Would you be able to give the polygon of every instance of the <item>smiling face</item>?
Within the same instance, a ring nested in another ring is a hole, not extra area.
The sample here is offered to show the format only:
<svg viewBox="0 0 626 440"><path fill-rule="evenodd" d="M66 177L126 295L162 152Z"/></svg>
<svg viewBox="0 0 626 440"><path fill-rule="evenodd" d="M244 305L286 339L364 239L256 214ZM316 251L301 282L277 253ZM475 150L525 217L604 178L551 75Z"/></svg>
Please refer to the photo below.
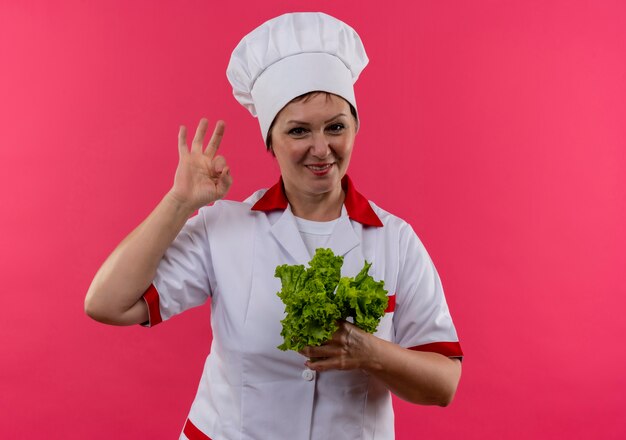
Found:
<svg viewBox="0 0 626 440"><path fill-rule="evenodd" d="M349 164L356 132L357 123L349 105L343 98L328 93L320 92L292 101L282 109L276 118L270 133L271 147L279 165L288 196L306 200L326 195L341 194L341 180L346 173Z"/></svg>

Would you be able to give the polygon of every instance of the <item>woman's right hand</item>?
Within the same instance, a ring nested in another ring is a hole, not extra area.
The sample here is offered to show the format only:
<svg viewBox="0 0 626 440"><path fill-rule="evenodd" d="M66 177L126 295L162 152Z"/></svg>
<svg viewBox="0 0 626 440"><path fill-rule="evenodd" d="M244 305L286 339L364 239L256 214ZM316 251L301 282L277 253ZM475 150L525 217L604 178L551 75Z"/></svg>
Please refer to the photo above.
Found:
<svg viewBox="0 0 626 440"><path fill-rule="evenodd" d="M208 124L206 119L201 119L190 150L186 142L186 130L184 126L179 129L179 150L180 158L172 188L147 218L120 243L103 264L91 284L85 300L85 312L94 319L107 324L128 325L146 322L149 318L148 307L142 296L153 280L159 264L168 248L176 238L193 212L200 208L225 196L232 182L229 170L224 157L215 156L223 135L225 125L223 121L218 121L207 147L203 150L203 144Z"/></svg>
<svg viewBox="0 0 626 440"><path fill-rule="evenodd" d="M232 179L229 168L224 157L216 154L224 133L225 125L224 121L218 121L207 147L203 150L203 145L207 130L208 122L204 117L199 123L190 150L187 144L187 131L185 126L180 127L178 139L179 161L170 195L192 212L224 197L232 184Z"/></svg>

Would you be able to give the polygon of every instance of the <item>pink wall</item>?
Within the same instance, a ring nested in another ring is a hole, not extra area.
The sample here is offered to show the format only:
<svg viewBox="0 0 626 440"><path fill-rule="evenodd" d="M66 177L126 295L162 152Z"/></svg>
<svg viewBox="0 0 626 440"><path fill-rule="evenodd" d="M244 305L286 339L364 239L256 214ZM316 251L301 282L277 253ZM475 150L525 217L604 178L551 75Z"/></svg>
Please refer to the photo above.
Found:
<svg viewBox="0 0 626 440"><path fill-rule="evenodd" d="M362 34L371 62L357 85L362 123L350 172L363 194L412 223L427 246L440 272L466 356L462 381L453 405L447 409L418 407L396 402L398 439L450 439L626 438L626 356L621 336L625 333L626 157L626 8L622 1L485 1L406 2L308 1L305 9L326 11L352 24ZM201 116L226 119L228 126L222 149L230 163L236 180L229 197L237 200L277 179L277 167L263 149L257 124L234 100L224 74L230 52L241 36L264 20L284 12L303 9L302 1L224 2L160 1L57 2L8 0L0 4L0 200L2 204L0 250L2 309L0 320L0 438L129 439L176 438L192 400L210 341L209 307L195 309L155 329L106 327L83 315L83 297L96 270L115 245L152 209L171 183L177 159L176 140L178 124L194 126Z"/></svg>

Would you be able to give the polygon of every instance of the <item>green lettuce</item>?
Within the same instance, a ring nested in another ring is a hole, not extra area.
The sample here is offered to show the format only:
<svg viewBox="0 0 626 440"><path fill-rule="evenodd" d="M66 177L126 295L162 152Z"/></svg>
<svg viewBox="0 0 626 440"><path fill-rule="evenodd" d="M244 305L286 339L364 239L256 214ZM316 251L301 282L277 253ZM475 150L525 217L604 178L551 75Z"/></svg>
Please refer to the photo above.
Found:
<svg viewBox="0 0 626 440"><path fill-rule="evenodd" d="M278 295L285 305L286 316L281 322L283 326L281 333L285 341L277 347L282 350L300 350L307 346L317 346L330 339L338 328L337 321L351 318L355 325L370 333L375 332L379 322L387 307L388 299L383 281L375 281L368 273L371 263L365 262L363 269L355 278L341 277L341 268L343 264L343 257L334 255L332 250L319 248L306 269L303 265L281 265L276 268L275 276L281 279L282 288Z"/></svg>

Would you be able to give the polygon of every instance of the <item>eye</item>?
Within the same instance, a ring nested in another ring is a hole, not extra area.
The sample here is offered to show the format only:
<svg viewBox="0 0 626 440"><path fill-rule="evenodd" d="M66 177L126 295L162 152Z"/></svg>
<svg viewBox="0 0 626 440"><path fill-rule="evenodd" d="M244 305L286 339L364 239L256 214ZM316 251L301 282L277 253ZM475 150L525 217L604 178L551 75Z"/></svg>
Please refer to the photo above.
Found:
<svg viewBox="0 0 626 440"><path fill-rule="evenodd" d="M331 133L338 134L342 132L345 128L345 127L343 123L334 123L327 127L327 130L331 132Z"/></svg>
<svg viewBox="0 0 626 440"><path fill-rule="evenodd" d="M300 137L304 136L307 132L307 130L305 128L301 127L295 127L291 129L288 132L289 135L295 137Z"/></svg>

